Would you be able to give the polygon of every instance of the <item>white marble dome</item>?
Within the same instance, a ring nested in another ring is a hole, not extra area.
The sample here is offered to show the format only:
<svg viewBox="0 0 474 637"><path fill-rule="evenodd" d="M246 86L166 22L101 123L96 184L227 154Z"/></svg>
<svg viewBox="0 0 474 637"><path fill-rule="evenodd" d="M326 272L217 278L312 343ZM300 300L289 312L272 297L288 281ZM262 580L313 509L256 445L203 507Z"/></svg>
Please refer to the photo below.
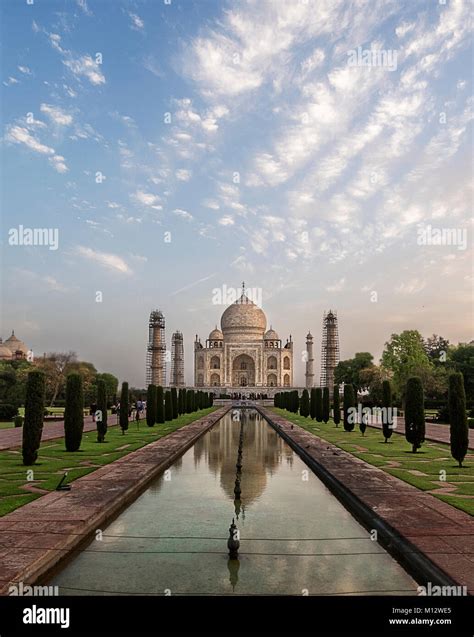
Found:
<svg viewBox="0 0 474 637"><path fill-rule="evenodd" d="M221 318L221 327L225 340L244 340L263 339L267 323L265 313L243 293L240 298L234 303L226 308Z"/></svg>

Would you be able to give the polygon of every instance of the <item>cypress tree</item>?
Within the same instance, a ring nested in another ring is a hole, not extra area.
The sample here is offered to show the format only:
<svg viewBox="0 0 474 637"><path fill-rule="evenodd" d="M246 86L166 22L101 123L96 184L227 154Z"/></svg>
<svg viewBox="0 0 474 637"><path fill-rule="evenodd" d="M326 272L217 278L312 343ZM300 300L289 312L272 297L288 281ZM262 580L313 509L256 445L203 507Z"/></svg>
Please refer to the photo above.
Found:
<svg viewBox="0 0 474 637"><path fill-rule="evenodd" d="M182 414L185 414L187 411L187 400L186 395L187 397L187 392L186 388L183 388L182 393Z"/></svg>
<svg viewBox="0 0 474 637"><path fill-rule="evenodd" d="M300 409L300 415L304 417L308 417L310 412L310 409L309 394L307 389L304 389L302 395Z"/></svg>
<svg viewBox="0 0 474 637"><path fill-rule="evenodd" d="M66 385L66 398L64 416L65 446L67 452L74 452L79 450L82 438L84 423L83 409L84 409L83 389L82 378L79 373L72 373L68 375Z"/></svg>
<svg viewBox="0 0 474 637"><path fill-rule="evenodd" d="M165 392L165 421L171 421L173 418L173 413L172 400L171 393L168 389Z"/></svg>
<svg viewBox="0 0 474 637"><path fill-rule="evenodd" d="M275 393L274 398L274 407L278 407L278 393Z"/></svg>
<svg viewBox="0 0 474 637"><path fill-rule="evenodd" d="M299 397L298 390L294 390L293 392L294 398L293 407L293 411L294 413L298 413L300 404L300 400Z"/></svg>
<svg viewBox="0 0 474 637"><path fill-rule="evenodd" d="M311 388L310 397L310 417L315 420L316 414L316 388Z"/></svg>
<svg viewBox="0 0 474 637"><path fill-rule="evenodd" d="M172 411L173 415L173 419L176 419L178 416L178 400L177 389L174 387L172 388L171 389Z"/></svg>
<svg viewBox="0 0 474 637"><path fill-rule="evenodd" d="M333 396L333 419L336 426L337 428L340 422L340 402L339 385L334 385Z"/></svg>
<svg viewBox="0 0 474 637"><path fill-rule="evenodd" d="M105 441L105 437L107 430L107 387L104 379L97 379L97 409L100 413L96 419L97 433L97 440L99 443Z"/></svg>
<svg viewBox="0 0 474 637"><path fill-rule="evenodd" d="M344 386L343 405L343 423L345 431L353 431L355 424L355 417L353 411L355 407L354 387L350 384L346 383Z"/></svg>
<svg viewBox="0 0 474 637"><path fill-rule="evenodd" d="M156 391L156 423L161 424L165 422L164 399L164 391L162 386L157 386Z"/></svg>
<svg viewBox="0 0 474 637"><path fill-rule="evenodd" d="M22 447L23 465L28 466L33 465L36 461L38 454L38 449L40 445L43 427L45 392L45 377L43 372L34 370L28 373L26 386L25 407L25 412L22 436L23 436Z"/></svg>
<svg viewBox="0 0 474 637"><path fill-rule="evenodd" d="M449 408L450 438L451 454L454 459L458 461L460 467L462 467L462 463L468 450L469 438L469 432L466 407L466 400L463 376L461 372L450 374L449 381L448 404Z"/></svg>
<svg viewBox="0 0 474 637"><path fill-rule="evenodd" d="M316 395L315 408L316 412L315 416L317 422L322 422L323 418L322 409L322 388L318 387L317 389L316 387Z"/></svg>
<svg viewBox="0 0 474 637"><path fill-rule="evenodd" d="M361 410L361 419L359 425L359 429L364 437L365 433L367 426L368 420L367 407L362 407Z"/></svg>
<svg viewBox="0 0 474 637"><path fill-rule="evenodd" d="M188 389L186 393L186 413L192 413L194 409L193 404L193 390Z"/></svg>
<svg viewBox="0 0 474 637"><path fill-rule="evenodd" d="M407 440L412 446L412 451L414 454L424 441L425 431L424 400L422 383L420 377L412 377L407 380L406 391L405 414L405 435Z"/></svg>
<svg viewBox="0 0 474 637"><path fill-rule="evenodd" d="M393 433L393 418L391 414L392 410L392 392L391 385L389 380L384 380L382 384L382 425L383 435L386 443Z"/></svg>
<svg viewBox="0 0 474 637"><path fill-rule="evenodd" d="M210 394L210 405L212 408L214 399L214 394L212 391Z"/></svg>
<svg viewBox="0 0 474 637"><path fill-rule="evenodd" d="M147 425L150 427L154 426L156 419L156 385L150 384L147 389L147 406L146 415Z"/></svg>
<svg viewBox="0 0 474 637"><path fill-rule="evenodd" d="M121 387L120 406L120 411L119 422L121 430L123 435L127 429L128 431L129 419L129 389L128 382L123 382Z"/></svg>
<svg viewBox="0 0 474 637"><path fill-rule="evenodd" d="M329 420L330 416L330 401L329 390L328 386L323 388L322 399L322 419L326 424Z"/></svg>

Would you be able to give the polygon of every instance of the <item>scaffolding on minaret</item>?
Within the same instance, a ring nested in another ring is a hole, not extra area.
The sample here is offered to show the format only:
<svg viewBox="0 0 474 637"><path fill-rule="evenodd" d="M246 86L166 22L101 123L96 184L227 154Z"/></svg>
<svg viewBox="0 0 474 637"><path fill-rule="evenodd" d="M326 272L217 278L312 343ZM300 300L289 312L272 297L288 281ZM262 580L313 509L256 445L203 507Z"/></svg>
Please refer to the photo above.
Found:
<svg viewBox="0 0 474 637"><path fill-rule="evenodd" d="M161 311L157 310L153 310L150 314L146 364L146 382L147 386L151 384L159 386L166 386L166 353L165 330L165 319Z"/></svg>
<svg viewBox="0 0 474 637"><path fill-rule="evenodd" d="M338 329L337 312L330 310L324 313L323 320L321 359L321 365L320 386L329 388L331 395L334 387L334 371L339 361L339 342Z"/></svg>
<svg viewBox="0 0 474 637"><path fill-rule="evenodd" d="M170 387L184 387L184 348L183 335L179 330L172 334L171 357L171 364Z"/></svg>

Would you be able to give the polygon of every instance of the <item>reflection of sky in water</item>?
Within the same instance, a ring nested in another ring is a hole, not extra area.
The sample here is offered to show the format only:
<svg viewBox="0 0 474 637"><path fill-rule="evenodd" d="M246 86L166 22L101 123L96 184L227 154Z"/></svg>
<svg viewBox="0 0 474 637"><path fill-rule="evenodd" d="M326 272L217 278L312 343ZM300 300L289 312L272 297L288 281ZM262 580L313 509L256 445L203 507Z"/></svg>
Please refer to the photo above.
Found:
<svg viewBox="0 0 474 637"><path fill-rule="evenodd" d="M164 594L168 588L172 594L232 594L233 588L236 594L301 594L305 588L311 594L373 593L378 594L414 593L417 585L394 560L364 530L273 429L254 412L246 412L242 420L244 433L240 509L236 522L241 534L239 563L229 562L226 545L230 523L235 515L234 492L240 423L232 421L230 412L172 466L169 481L160 475L145 492L106 529L104 540L100 542L94 541L49 583L61 586L63 594L83 594L92 591L103 591L145 594Z"/></svg>

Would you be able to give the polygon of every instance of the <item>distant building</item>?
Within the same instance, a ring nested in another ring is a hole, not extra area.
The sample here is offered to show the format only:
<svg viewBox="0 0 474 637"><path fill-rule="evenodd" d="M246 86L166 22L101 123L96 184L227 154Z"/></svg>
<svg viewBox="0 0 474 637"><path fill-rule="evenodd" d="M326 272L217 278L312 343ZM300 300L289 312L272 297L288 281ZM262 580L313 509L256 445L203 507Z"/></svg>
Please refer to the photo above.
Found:
<svg viewBox="0 0 474 637"><path fill-rule="evenodd" d="M8 361L15 360L26 360L28 355L29 349L22 340L19 340L15 335L13 330L11 335L4 343L0 337L0 360Z"/></svg>
<svg viewBox="0 0 474 637"><path fill-rule="evenodd" d="M293 387L293 344L291 336L284 346L275 330L271 328L266 331L267 320L264 311L247 297L244 286L240 298L226 308L221 317L221 329L216 328L211 331L204 347L197 335L194 345L194 375L196 387L256 388Z"/></svg>

